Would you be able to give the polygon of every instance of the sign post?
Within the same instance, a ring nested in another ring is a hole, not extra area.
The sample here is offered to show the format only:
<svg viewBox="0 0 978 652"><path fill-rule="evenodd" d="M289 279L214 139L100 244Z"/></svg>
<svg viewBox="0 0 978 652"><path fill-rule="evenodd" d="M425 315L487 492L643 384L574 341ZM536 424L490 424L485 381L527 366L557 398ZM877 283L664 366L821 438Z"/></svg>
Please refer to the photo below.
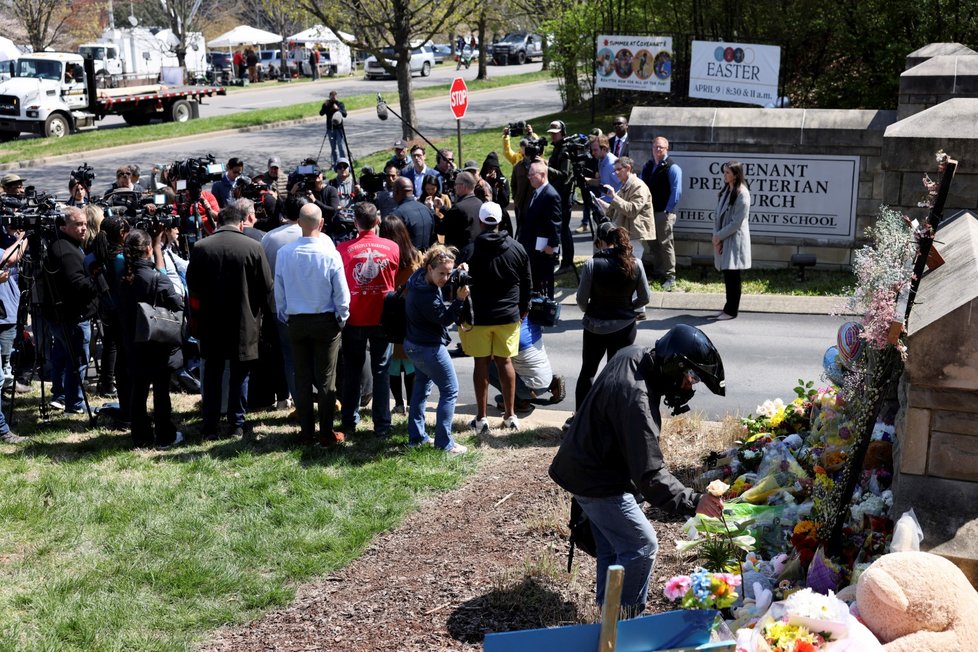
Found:
<svg viewBox="0 0 978 652"><path fill-rule="evenodd" d="M456 160L460 161L463 160L462 149L461 120L464 116L466 112L468 104L468 92L464 79L460 78L455 78L450 89L450 105L453 113L456 119L457 131L457 145Z"/></svg>

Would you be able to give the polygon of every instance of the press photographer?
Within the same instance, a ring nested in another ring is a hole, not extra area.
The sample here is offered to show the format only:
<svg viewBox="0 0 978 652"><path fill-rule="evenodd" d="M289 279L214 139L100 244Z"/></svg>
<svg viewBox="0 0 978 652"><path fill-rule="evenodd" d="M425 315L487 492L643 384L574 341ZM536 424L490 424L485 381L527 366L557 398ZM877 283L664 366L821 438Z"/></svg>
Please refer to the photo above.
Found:
<svg viewBox="0 0 978 652"><path fill-rule="evenodd" d="M70 206L83 207L90 202L90 191L96 175L92 167L86 163L74 170L70 173L68 186L70 197L66 203Z"/></svg>
<svg viewBox="0 0 978 652"><path fill-rule="evenodd" d="M313 159L306 159L290 177L290 195L303 197L317 205L322 212L326 232L331 235L334 230L334 222L340 214L340 199L335 187L325 182L322 171ZM344 220L341 215L340 222ZM342 228L339 232L345 232Z"/></svg>
<svg viewBox="0 0 978 652"><path fill-rule="evenodd" d="M573 168L571 152L565 141L567 133L565 122L559 120L551 122L548 130L553 146L553 150L548 161L548 179L560 198L561 208L560 240L561 262L557 273L573 270L573 238L570 228L571 201L573 190Z"/></svg>
<svg viewBox="0 0 978 652"><path fill-rule="evenodd" d="M220 207L214 194L202 188L205 184L222 178L224 166L216 162L212 154L205 157L193 158L175 162L161 177L176 193L175 207L181 219L181 233L184 237L185 251L189 251L190 247L204 235L213 233Z"/></svg>

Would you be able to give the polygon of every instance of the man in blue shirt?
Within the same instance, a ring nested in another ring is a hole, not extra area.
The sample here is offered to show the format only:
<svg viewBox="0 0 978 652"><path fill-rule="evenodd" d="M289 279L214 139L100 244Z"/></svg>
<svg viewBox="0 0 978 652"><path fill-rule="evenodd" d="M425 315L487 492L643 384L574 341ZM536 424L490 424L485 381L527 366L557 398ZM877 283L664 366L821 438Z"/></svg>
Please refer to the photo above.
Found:
<svg viewBox="0 0 978 652"><path fill-rule="evenodd" d="M652 196L655 224L656 240L645 243L646 251L650 252L653 263L653 278L662 282L663 291L671 292L675 285L676 268L673 229L676 219L676 207L681 198L682 190L682 169L668 158L669 143L666 138L659 136L652 141L652 157L643 168L641 178L649 188Z"/></svg>
<svg viewBox="0 0 978 652"><path fill-rule="evenodd" d="M589 180L589 185L601 192L598 196L607 202L611 202L612 197L602 190L604 186L609 185L617 192L622 185L615 172L616 155L610 153L610 147L608 137L604 135L598 135L591 140L591 153L597 164L597 173L595 178Z"/></svg>
<svg viewBox="0 0 978 652"><path fill-rule="evenodd" d="M240 158L233 157L228 160L225 173L222 178L212 184L211 192L216 198L220 207L223 208L233 199L233 190L236 180L243 173L244 163Z"/></svg>
<svg viewBox="0 0 978 652"><path fill-rule="evenodd" d="M351 297L340 256L327 236L322 233L323 219L321 210L314 204L307 204L300 209L298 222L303 236L281 248L276 257L274 293L279 320L288 322L288 333L294 361L296 394L294 398L301 429L300 443L310 444L316 441L312 387L315 382L317 391L319 423L319 444L328 446L343 442L345 438L343 432L334 432L332 427L335 414L337 358L341 341L341 329L349 318Z"/></svg>

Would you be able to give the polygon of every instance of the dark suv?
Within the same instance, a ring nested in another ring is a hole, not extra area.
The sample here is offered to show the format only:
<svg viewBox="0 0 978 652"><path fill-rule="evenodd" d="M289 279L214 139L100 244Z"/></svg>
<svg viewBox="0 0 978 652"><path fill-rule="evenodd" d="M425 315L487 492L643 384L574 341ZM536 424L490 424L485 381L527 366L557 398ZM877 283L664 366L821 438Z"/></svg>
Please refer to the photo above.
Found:
<svg viewBox="0 0 978 652"><path fill-rule="evenodd" d="M522 32L508 33L499 41L491 45L488 53L496 65L505 65L512 62L519 64L527 63L533 58L542 57L542 38L538 34Z"/></svg>

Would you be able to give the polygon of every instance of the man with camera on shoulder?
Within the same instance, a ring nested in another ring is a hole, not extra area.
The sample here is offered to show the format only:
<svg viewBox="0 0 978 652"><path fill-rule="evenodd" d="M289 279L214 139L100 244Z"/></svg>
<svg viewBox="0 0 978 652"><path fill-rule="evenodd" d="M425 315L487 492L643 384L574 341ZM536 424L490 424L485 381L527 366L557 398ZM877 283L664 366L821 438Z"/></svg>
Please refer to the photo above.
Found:
<svg viewBox="0 0 978 652"><path fill-rule="evenodd" d="M565 145L567 133L565 122L559 120L552 121L548 129L553 146L553 150L548 160L548 180L560 197L561 209L561 216L559 234L561 254L559 273L573 269L574 246L570 223L574 175L572 158Z"/></svg>
<svg viewBox="0 0 978 652"><path fill-rule="evenodd" d="M49 246L46 271L48 275L42 306L44 317L49 322L53 345L51 358L52 372L52 407L63 409L67 414L79 414L86 410L82 384L87 371L91 333L90 319L96 314L98 290L94 280L85 269L83 245L89 232L85 212L76 207L65 207L63 224L59 218L57 237Z"/></svg>

